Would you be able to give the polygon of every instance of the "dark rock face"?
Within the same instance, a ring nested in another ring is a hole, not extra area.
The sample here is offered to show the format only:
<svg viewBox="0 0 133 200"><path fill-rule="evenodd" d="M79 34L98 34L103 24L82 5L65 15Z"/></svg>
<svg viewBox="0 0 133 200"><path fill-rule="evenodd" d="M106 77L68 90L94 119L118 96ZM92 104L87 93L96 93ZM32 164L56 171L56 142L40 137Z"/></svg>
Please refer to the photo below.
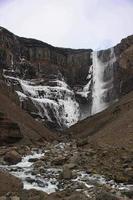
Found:
<svg viewBox="0 0 133 200"><path fill-rule="evenodd" d="M112 90L108 90L108 91L110 94L111 98L115 99L117 96L118 100L121 96L126 94L133 90L133 49L133 36L129 36L121 41L121 43L115 46L113 50L114 50L115 61L112 63L113 73L113 92ZM105 63L109 61L110 59L110 53L111 49L106 49L108 50L103 50L99 52L99 55L101 61ZM110 74L111 69L110 71L109 65L106 69L104 77L106 81L108 78L109 80Z"/></svg>
<svg viewBox="0 0 133 200"><path fill-rule="evenodd" d="M43 122L48 127L56 129L62 129L67 128L90 115L92 111L94 79L93 68L92 49L81 49L77 50L61 48L57 48L43 42L33 39L22 38L15 35L3 28L0 29L0 66L1 76L11 88L17 92L20 100L21 107L38 120ZM118 99L123 95L133 90L132 85L133 80L132 76L133 70L132 71L133 53L133 35L121 41L122 42L113 48L114 57L111 57L111 48L103 51L99 51L98 58L104 65L106 62L106 70L104 70L104 77L103 79L106 83L106 92L103 96L103 101L109 105L117 99ZM115 59L111 65L110 63L112 59Z"/></svg>
<svg viewBox="0 0 133 200"><path fill-rule="evenodd" d="M118 50L118 52L120 52L118 59L118 66L119 76L117 75L120 84L119 85L119 92L120 96L124 95L132 90L133 90L133 36L131 36L126 39L123 39L121 43L120 44L116 46L116 54Z"/></svg>
<svg viewBox="0 0 133 200"><path fill-rule="evenodd" d="M0 112L0 144L9 143L9 144L12 143L17 142L23 138L23 136L17 123L13 122L7 118L6 118L2 112Z"/></svg>
<svg viewBox="0 0 133 200"><path fill-rule="evenodd" d="M89 69L92 64L91 54L92 50L76 50L60 48L56 48L43 42L32 39L21 38L16 36L3 28L0 33L0 48L2 52L1 57L1 71L5 80L9 86L18 93L20 100L21 107L30 113L34 117L38 120L44 121L47 126L55 129L68 127L75 123L80 119L81 109L79 104L82 103L82 96L76 95L76 91L83 88L88 82L87 78ZM91 102L91 93L88 99L84 98L85 103Z"/></svg>
<svg viewBox="0 0 133 200"><path fill-rule="evenodd" d="M55 76L60 72L66 78L69 85L73 85L86 83L85 79L88 72L89 67L92 63L90 56L92 49L84 50L77 50L61 48L56 48L50 45L34 39L30 39L22 38L16 36L5 29L2 29L0 33L0 44L1 50L0 48L1 58L1 65L6 68L7 67L11 68L11 64L13 68L17 68L17 72L20 73L19 75L26 79L36 78L41 77L46 79L49 75ZM26 71L26 74L23 73Z"/></svg>

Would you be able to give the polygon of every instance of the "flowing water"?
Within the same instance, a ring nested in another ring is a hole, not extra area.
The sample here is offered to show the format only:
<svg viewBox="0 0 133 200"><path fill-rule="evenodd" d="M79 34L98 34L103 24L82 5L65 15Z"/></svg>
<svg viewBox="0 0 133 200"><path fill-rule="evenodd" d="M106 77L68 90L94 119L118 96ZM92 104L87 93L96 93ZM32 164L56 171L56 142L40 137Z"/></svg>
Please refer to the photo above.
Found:
<svg viewBox="0 0 133 200"><path fill-rule="evenodd" d="M0 165L0 170L6 170L13 175L19 178L23 181L24 187L25 190L34 189L39 190L45 192L49 194L57 191L61 191L68 187L78 188L77 192L79 188L83 188L83 184L85 186L84 190L90 188L95 188L96 185L107 186L111 188L113 188L119 191L122 190L130 190L132 187L132 185L127 185L122 183L120 184L115 183L115 181L106 179L105 177L100 175L96 174L87 173L86 171L76 169L71 172L76 175L76 176L65 182L64 181L64 180L59 178L62 171L62 167L60 166L57 167L51 166L47 168L42 165L41 168L44 171L41 173L34 168L34 164L33 159L38 159L38 160L45 156L45 153L49 151L49 150L42 151L41 149L37 149L36 151L32 151L31 154L23 157L22 161L15 165ZM59 144L55 146L58 150L64 151L64 148L66 148L68 144L63 143L59 143Z"/></svg>
<svg viewBox="0 0 133 200"><path fill-rule="evenodd" d="M109 53L108 57L109 57L108 61L104 61L103 57L104 51L100 56L100 52L96 51L94 51L92 56L93 60L93 80L92 101L92 112L91 114L93 115L99 112L100 112L108 107L109 103L106 99L107 99L108 94L109 90L113 88L113 64L114 64L116 60L114 50L114 48L110 48L112 49L109 49Z"/></svg>

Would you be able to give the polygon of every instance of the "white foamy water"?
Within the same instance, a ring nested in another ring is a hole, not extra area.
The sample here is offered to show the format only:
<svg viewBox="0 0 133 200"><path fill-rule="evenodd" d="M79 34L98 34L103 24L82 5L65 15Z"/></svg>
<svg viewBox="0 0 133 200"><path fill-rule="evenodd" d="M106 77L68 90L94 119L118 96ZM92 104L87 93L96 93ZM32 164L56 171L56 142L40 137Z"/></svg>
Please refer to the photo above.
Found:
<svg viewBox="0 0 133 200"><path fill-rule="evenodd" d="M31 84L31 82L21 80L20 83L22 87L24 94L31 99L33 103L37 109L39 113L38 114L43 118L45 115L48 121L52 121L50 114L50 109L52 111L59 125L62 126L63 124L67 127L71 126L77 122L79 118L79 106L77 102L76 101L74 93L68 86L65 82L64 78L62 81L58 80L54 81L51 81L56 85L54 86L46 86L38 85ZM39 92L41 92L41 95L39 95Z"/></svg>
<svg viewBox="0 0 133 200"><path fill-rule="evenodd" d="M11 70L3 70L3 76L6 80L8 85L10 86L15 84L19 84L21 87L22 91L16 91L18 95L21 102L25 101L31 100L36 109L35 113L39 116L42 120L55 123L56 122L59 126L61 128L65 128L69 127L78 122L80 115L80 111L78 102L76 100L74 92L68 85L65 81L63 76L61 80L56 79L49 82L50 85L43 85L41 80L37 83L37 79L28 80L24 80L10 75Z"/></svg>
<svg viewBox="0 0 133 200"><path fill-rule="evenodd" d="M58 182L57 182L56 178L48 178L51 173L56 175L59 173L59 170L53 168L47 169L46 170L46 174L48 174L48 177L44 177L39 174L33 175L32 172L34 171L33 166L33 162L29 162L29 159L38 159L44 156L44 153L38 152L32 152L32 154L30 155L24 156L22 159L22 161L15 165L6 166L8 165L6 165L0 166L0 168L7 170L13 175L19 178L23 181L24 187L24 189L30 190L28 189L34 189L39 190L45 192L49 194L54 192L56 191Z"/></svg>
<svg viewBox="0 0 133 200"><path fill-rule="evenodd" d="M132 184L127 184L121 183L117 184L114 180L107 180L104 176L96 174L88 174L84 171L78 171L77 174L78 175L76 179L73 179L73 181L77 182L82 183L87 187L85 188L90 188L95 186L96 184L103 185L107 185L112 188L114 189L114 188L118 190L131 190L133 186Z"/></svg>
<svg viewBox="0 0 133 200"><path fill-rule="evenodd" d="M113 88L113 65L116 60L114 52L114 48L111 48L110 51L109 58L108 62L103 62L99 57L99 53L98 51L94 51L92 55L93 59L93 88L92 95L93 99L92 108L92 115L96 114L96 113L100 112L108 107L109 104L105 101L105 99L107 95L107 93L112 86ZM104 81L105 77L105 73L106 71L107 81Z"/></svg>
<svg viewBox="0 0 133 200"><path fill-rule="evenodd" d="M29 159L38 159L42 157L43 155L44 157L44 153L40 153L35 152L34 151L32 155L28 155L22 158L22 161L15 165L17 167L27 168L32 166L32 162L29 162Z"/></svg>
<svg viewBox="0 0 133 200"><path fill-rule="evenodd" d="M8 171L13 175L21 179L24 185L24 189L34 189L39 190L45 192L49 194L57 191L61 191L67 188L67 183L69 186L68 181L65 185L63 179L61 180L60 178L60 184L59 183L58 179L59 175L62 170L61 168L56 168L52 167L46 168L43 166L40 167L44 169L44 173L40 174L38 170L38 174L35 173L36 169L36 168L33 167L33 162L29 162L29 159L39 159L46 154L41 152L37 152L33 151L31 155L24 156L22 160L22 161L15 165L4 165L0 166L0 169L3 169ZM99 184L100 185L105 185L118 190L128 190L132 189L133 185L122 184L124 183L119 184L115 183L116 182L112 180L108 180L103 176L96 174L89 174L84 171L77 170L73 170L73 172L77 174L77 176L74 180L73 178L69 180L69 183L71 183L74 185L79 185L80 190L80 186L84 185L87 189L95 187L95 185ZM54 146L57 148L62 149L66 148L64 143L60 143ZM60 185L64 186L60 188Z"/></svg>

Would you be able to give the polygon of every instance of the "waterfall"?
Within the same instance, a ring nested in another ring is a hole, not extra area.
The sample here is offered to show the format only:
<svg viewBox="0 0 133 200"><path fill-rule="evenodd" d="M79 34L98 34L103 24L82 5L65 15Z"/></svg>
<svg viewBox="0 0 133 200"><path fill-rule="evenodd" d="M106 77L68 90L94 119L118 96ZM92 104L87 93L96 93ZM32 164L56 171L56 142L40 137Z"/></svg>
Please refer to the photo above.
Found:
<svg viewBox="0 0 133 200"><path fill-rule="evenodd" d="M93 115L105 109L109 106L115 95L113 97L114 92L113 83L113 64L114 64L116 60L114 50L114 48L110 48L110 49L103 51L94 51L92 55L93 63L93 82L92 101L92 109L91 114Z"/></svg>

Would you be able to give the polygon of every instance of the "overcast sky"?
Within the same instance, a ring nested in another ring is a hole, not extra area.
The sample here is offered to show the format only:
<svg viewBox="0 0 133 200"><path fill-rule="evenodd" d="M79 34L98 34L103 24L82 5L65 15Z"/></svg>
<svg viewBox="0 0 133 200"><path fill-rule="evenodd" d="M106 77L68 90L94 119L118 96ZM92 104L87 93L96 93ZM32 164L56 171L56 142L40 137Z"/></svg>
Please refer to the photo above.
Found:
<svg viewBox="0 0 133 200"><path fill-rule="evenodd" d="M21 36L39 39L56 46L68 47L77 48L84 48L103 49L114 45L119 42L123 38L129 35L133 34L133 0L0 0L0 25L8 29L16 34Z"/></svg>

